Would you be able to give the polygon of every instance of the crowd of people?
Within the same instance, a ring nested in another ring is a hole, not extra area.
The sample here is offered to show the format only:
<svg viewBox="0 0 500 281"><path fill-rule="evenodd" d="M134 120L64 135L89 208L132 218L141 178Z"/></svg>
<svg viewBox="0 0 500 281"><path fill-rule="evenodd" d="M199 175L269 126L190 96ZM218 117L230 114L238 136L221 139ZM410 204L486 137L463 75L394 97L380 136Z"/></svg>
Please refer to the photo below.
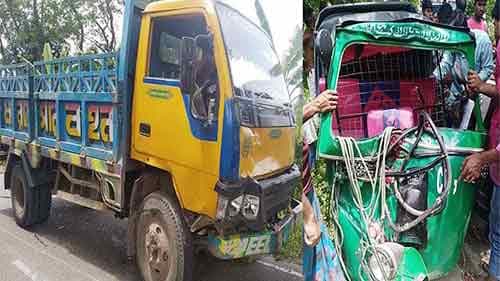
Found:
<svg viewBox="0 0 500 281"><path fill-rule="evenodd" d="M474 183L481 175L481 171L485 166L489 166L489 174L494 185L490 209L489 234L489 240L491 249L488 270L488 275L484 280L491 281L500 280L500 151L500 113L498 100L500 93L500 56L498 40L500 36L500 0L497 0L491 13L494 21L494 40L490 40L488 25L485 19L486 7L486 0L474 0L474 15L468 18L464 15L467 1L457 1L457 7L454 11L449 3L443 3L437 13L433 12L432 1L424 0L422 4L422 12L429 20L458 27L467 27L475 35L476 43L476 69L461 67L463 72L467 71L467 83L463 87L458 75L452 75L453 84L458 85L452 92L452 96L459 95L464 92L485 95L496 101L494 113L488 123L490 123L488 148L483 152L472 155L466 158L463 164L460 178L466 182ZM461 58L455 54L450 53L444 55L440 65L452 72L460 71L454 66ZM493 57L496 52L496 71L494 71ZM488 80L496 82L490 84ZM465 92L461 87L467 88Z"/></svg>
<svg viewBox="0 0 500 281"><path fill-rule="evenodd" d="M497 108L490 121L489 140L489 148L484 152L472 155L466 158L463 164L461 178L468 182L472 182L479 178L482 167L489 166L490 176L494 184L490 212L490 221L489 223L490 233L489 237L491 250L489 264L488 276L485 280L500 280L500 176L500 110ZM500 56L498 40L500 37L500 0L497 0L491 13L494 20L496 48L496 71L495 75L496 85L483 81L476 71L469 71L468 80L468 86L473 92L487 95L498 101L500 93ZM476 15L484 13L484 5L478 5L477 2L486 2L476 0L476 6L482 6L476 9ZM472 24L471 29L482 26L475 18L473 21L469 20Z"/></svg>
<svg viewBox="0 0 500 281"><path fill-rule="evenodd" d="M474 34L476 40L475 69L469 69L464 57L459 54L445 51L439 61L440 75L434 74L438 80L444 77L451 80L450 94L446 103L453 103L455 98L466 93L471 96L481 94L489 97L499 105L500 91L500 55L497 55L495 64L495 53L500 54L498 41L500 37L500 0L497 0L492 11L487 11L487 0L474 0L474 13L470 18L465 15L467 0L457 0L455 9L445 1L436 10L431 0L423 0L421 4L422 15L430 21L451 26L467 28ZM474 183L480 176L481 171L485 166L489 167L491 179L494 183L490 215L490 232L489 237L491 249L488 274L484 281L495 281L500 280L500 107L496 107L489 123L489 147L483 152L474 154L466 158L463 164L460 179L466 182ZM304 137L304 194L303 198L304 206L304 216L305 254L318 243L322 243L323 251L333 251L329 238L324 232L321 225L321 216L318 216L318 204L317 199L311 191L310 168L312 167L309 147L315 140L314 136L314 129L309 129L305 126L307 132ZM334 111L337 106L337 93L331 90L326 90L304 106L304 121L309 120L318 113ZM309 44L304 36L304 50L306 58L305 67L308 72L312 69L311 61L307 59L307 54L312 55L308 50ZM306 257L304 264L304 273L308 276L318 269L319 264L315 264L316 268L311 267ZM488 24L485 19L486 13L491 13L494 23L494 31L489 29ZM322 265L329 267L338 267L337 261L333 258ZM339 271L335 270L335 280L344 280Z"/></svg>

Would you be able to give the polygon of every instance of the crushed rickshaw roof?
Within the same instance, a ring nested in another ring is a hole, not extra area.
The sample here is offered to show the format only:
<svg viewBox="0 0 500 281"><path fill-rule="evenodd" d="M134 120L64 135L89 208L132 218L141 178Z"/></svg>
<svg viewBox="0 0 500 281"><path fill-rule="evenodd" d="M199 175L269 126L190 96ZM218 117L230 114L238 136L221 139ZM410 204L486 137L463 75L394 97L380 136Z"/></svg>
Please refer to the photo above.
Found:
<svg viewBox="0 0 500 281"><path fill-rule="evenodd" d="M337 27L344 27L358 23L375 22L421 22L425 24L443 28L467 32L470 30L466 28L459 28L432 22L423 17L411 3L395 1L396 2L380 2L358 3L335 5L324 8L319 15L316 24L316 30L326 29L333 33Z"/></svg>

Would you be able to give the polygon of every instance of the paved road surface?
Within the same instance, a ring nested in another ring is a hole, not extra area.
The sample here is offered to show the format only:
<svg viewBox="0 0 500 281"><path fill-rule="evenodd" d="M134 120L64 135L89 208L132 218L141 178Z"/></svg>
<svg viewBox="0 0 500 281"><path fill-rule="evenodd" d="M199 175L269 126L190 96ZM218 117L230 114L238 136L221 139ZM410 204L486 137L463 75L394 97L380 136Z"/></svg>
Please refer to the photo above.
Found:
<svg viewBox="0 0 500 281"><path fill-rule="evenodd" d="M141 279L135 265L126 261L126 247L125 243L126 221L114 219L112 215L104 214L68 203L58 199L54 199L51 216L47 223L33 228L31 232L21 229L15 224L11 214L10 192L3 190L3 176L0 175L0 281L105 281L109 280L132 281ZM208 256L198 256L195 271L195 281L298 281L303 279L297 272L299 268L283 264L276 263L267 258L259 259L254 263L221 262Z"/></svg>

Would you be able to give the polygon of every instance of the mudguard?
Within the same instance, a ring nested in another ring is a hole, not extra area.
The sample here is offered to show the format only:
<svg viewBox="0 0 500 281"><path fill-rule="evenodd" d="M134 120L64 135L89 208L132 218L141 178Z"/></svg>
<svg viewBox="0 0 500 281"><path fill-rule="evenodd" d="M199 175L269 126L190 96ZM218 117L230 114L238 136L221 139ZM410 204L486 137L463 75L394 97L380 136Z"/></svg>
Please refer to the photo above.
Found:
<svg viewBox="0 0 500 281"><path fill-rule="evenodd" d="M423 258L417 250L413 248L405 248L398 270L397 276L395 280L398 281L421 281L428 280L428 275L426 267Z"/></svg>

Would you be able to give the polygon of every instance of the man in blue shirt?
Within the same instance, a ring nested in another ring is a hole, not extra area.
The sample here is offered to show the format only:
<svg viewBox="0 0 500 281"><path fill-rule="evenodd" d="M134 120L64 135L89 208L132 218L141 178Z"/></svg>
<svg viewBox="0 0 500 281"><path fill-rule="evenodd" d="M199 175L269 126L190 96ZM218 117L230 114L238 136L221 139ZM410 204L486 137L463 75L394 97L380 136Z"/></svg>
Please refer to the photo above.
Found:
<svg viewBox="0 0 500 281"><path fill-rule="evenodd" d="M450 88L451 95L447 98L447 104L453 103L459 95L462 95L466 81L469 68L466 58L463 54L455 52L445 51L439 66L434 72L434 76L439 80L444 79L450 75L452 82ZM481 30L470 30L475 35L476 41L475 64L475 70L478 74L481 80L485 81L489 80L494 70L494 63L492 49L492 43L487 33Z"/></svg>
<svg viewBox="0 0 500 281"><path fill-rule="evenodd" d="M449 113L447 120L448 126L465 129L468 124L467 120L463 121L465 104L470 102L464 94L467 81L468 70L475 70L482 81L487 81L491 76L494 70L494 64L491 41L487 33L481 30L471 30L476 39L475 62L475 69L470 69L464 54L458 52L444 51L438 66L433 73L438 81L446 80L450 82L445 102ZM448 18L442 18L444 24L450 24L457 27L467 27L465 17L456 16L452 19Z"/></svg>

